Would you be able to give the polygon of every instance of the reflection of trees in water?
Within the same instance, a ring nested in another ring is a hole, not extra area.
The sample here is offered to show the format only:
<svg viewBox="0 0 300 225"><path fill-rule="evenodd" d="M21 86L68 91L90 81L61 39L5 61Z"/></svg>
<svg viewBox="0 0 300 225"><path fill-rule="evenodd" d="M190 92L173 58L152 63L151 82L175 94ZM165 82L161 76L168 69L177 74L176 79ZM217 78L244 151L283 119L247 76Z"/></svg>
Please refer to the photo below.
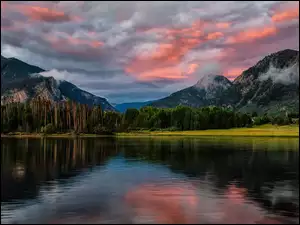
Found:
<svg viewBox="0 0 300 225"><path fill-rule="evenodd" d="M1 201L9 201L15 199L23 199L34 198L38 195L39 187L42 183L56 179L60 179L59 182L66 182L66 179L73 177L86 169L95 165L99 165L104 164L109 157L115 154L117 150L116 143L113 139L102 139L98 140L92 139L46 139L33 139L29 141L26 139L1 139ZM16 174L20 175L23 170L22 177L16 177ZM51 184L46 186L51 189Z"/></svg>
<svg viewBox="0 0 300 225"><path fill-rule="evenodd" d="M248 139L244 142L237 139L222 140L216 139L209 141L205 139L194 139L186 138L173 140L152 138L148 139L112 139L107 138L99 139L90 138L84 139L50 139L3 139L1 139L1 176L1 195L2 201L9 201L15 199L21 199L36 198L43 183L59 178L58 182L69 182L68 179L95 165L105 164L107 159L121 151L125 158L133 158L166 165L175 173L182 173L190 177L197 177L197 179L206 179L208 174L212 175L209 179L216 186L216 190L228 190L228 184L235 182L238 187L246 188L248 197L253 199L267 209L271 208L272 202L271 195L278 186L280 181L289 182L290 188L297 191L299 190L298 168L299 164L298 150L299 146L298 140L287 139L282 141L270 141L255 139ZM298 205L294 204L300 200L296 194L287 200L293 204L288 205L282 198L277 200L276 210L287 209L294 213L299 213ZM13 177L13 172L20 167L24 168L24 174L17 178ZM294 149L298 151L275 151L280 149L285 150ZM49 189L52 185L44 185Z"/></svg>
<svg viewBox="0 0 300 225"><path fill-rule="evenodd" d="M143 159L148 161L167 165L173 172L183 173L187 176L205 179L207 173L212 174L211 180L217 188L216 190L225 190L230 183L234 182L239 186L247 189L247 196L257 202L262 206L269 210L284 211L283 215L290 211L289 215L299 216L299 195L294 193L292 196L279 198L275 201L269 194L276 189L278 181L288 181L292 190L299 191L299 173L298 171L299 161L298 149L295 151L274 151L272 142L259 145L252 142L251 144L225 144L208 142L204 143L194 139L178 140L174 141L162 140L150 140L144 142L142 151L139 149L139 145L131 145L124 149L125 157ZM289 150L298 145L288 140L286 148ZM283 145L278 146L283 147Z"/></svg>

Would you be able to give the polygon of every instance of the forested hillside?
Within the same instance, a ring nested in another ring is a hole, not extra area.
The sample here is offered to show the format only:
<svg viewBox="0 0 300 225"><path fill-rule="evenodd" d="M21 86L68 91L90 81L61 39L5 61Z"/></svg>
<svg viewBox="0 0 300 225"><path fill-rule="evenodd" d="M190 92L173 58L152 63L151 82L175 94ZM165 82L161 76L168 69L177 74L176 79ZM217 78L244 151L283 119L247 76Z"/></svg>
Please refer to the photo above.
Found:
<svg viewBox="0 0 300 225"><path fill-rule="evenodd" d="M26 103L12 103L1 106L1 133L17 132L38 133L86 133L103 134L117 132L136 130L194 130L217 129L224 129L236 127L248 127L257 124L257 125L271 122L279 124L288 124L292 122L291 118L300 116L298 115L288 115L285 117L278 117L270 118L266 116L260 117L254 114L253 115L236 112L229 108L215 107L211 107L193 108L185 106L181 106L166 109L150 107L151 106L144 107L139 110L135 109L127 109L124 114L112 111L103 111L100 105L92 107L74 102L69 101L63 102L53 102L41 99L37 99Z"/></svg>

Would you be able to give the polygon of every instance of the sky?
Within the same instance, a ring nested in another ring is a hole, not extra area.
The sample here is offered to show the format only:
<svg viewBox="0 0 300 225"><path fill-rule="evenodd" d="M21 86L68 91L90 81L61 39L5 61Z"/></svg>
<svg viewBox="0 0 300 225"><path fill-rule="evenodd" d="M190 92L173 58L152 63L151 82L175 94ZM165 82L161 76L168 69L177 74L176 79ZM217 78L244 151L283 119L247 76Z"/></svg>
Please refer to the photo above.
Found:
<svg viewBox="0 0 300 225"><path fill-rule="evenodd" d="M14 57L47 70L43 75L69 81L81 88L99 96L107 98L110 102L115 103L152 100L165 97L171 93L194 84L203 76L218 74L226 76L232 80L267 55L287 48L299 50L299 1L286 2L274 1L233 1L229 2L197 1L148 1L142 2L92 1L88 2L78 1L44 1L9 2L1 1L1 54L6 57Z"/></svg>

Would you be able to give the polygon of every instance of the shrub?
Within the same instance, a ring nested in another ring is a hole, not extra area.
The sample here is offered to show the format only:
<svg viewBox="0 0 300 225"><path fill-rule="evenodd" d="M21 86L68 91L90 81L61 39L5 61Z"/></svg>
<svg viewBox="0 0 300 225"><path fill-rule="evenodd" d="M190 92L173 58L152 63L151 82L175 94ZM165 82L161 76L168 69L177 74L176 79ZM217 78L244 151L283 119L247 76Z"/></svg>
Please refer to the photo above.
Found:
<svg viewBox="0 0 300 225"><path fill-rule="evenodd" d="M113 134L112 130L110 130L106 128L99 124L95 126L93 130L93 133L96 134L109 135Z"/></svg>
<svg viewBox="0 0 300 225"><path fill-rule="evenodd" d="M261 125L266 124L270 122L270 119L265 115L261 117L255 117L253 123L255 125Z"/></svg>
<svg viewBox="0 0 300 225"><path fill-rule="evenodd" d="M287 118L289 117L284 117L276 116L278 117L274 117L272 120L272 124L281 125L287 125L291 123L291 119Z"/></svg>
<svg viewBox="0 0 300 225"><path fill-rule="evenodd" d="M46 134L50 134L55 132L55 128L51 123L49 124L48 124L45 126L41 128L41 132Z"/></svg>

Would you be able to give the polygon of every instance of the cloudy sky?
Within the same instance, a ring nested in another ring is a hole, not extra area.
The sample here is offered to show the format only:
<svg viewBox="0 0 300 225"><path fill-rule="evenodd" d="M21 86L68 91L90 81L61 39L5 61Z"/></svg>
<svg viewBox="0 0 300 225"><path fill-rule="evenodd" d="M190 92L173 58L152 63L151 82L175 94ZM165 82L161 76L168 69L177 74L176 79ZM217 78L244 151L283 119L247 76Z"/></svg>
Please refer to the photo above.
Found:
<svg viewBox="0 0 300 225"><path fill-rule="evenodd" d="M250 1L230 2L190 2L186 1L128 2L84 2L80 1L52 2L9 2L1 1L1 54L6 57L15 57L28 63L39 66L49 71L43 75L67 80L92 93L106 98L111 102L115 103L150 100L160 98L180 89L194 84L202 76L213 74L222 74L232 79L251 66L268 54L288 48L299 50L299 2L281 2L277 1L259 2Z"/></svg>

